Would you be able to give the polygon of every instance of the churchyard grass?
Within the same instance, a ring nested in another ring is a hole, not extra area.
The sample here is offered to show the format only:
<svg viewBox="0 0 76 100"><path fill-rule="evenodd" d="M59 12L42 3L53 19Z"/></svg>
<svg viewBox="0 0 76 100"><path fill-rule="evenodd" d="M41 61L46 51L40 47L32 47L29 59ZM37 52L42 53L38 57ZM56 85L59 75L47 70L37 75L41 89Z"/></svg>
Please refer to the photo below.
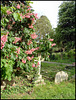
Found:
<svg viewBox="0 0 76 100"><path fill-rule="evenodd" d="M41 69L41 73L44 80L46 84L46 85L33 86L30 81L26 79L25 74L28 74L23 72L21 72L23 73L18 75L14 78L16 82L16 85L11 87L8 85L6 89L1 91L1 99L75 99L75 79L70 78L76 73L75 72L75 67L71 67L70 69L66 68L68 69L65 69L66 66L61 64L61 65L56 64L42 63L41 66L42 66ZM68 73L69 77L69 79L66 81L62 82L59 84L55 84L54 82L55 74L59 71L61 71L62 70ZM20 75L22 76L19 76Z"/></svg>

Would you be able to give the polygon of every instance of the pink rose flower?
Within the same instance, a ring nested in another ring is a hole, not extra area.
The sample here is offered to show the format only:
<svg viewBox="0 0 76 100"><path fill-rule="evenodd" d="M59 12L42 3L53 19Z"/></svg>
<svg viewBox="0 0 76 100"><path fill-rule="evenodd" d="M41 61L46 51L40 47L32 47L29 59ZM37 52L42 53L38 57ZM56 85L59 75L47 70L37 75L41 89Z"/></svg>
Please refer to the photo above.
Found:
<svg viewBox="0 0 76 100"><path fill-rule="evenodd" d="M25 11L30 11L32 9L30 8Z"/></svg>
<svg viewBox="0 0 76 100"><path fill-rule="evenodd" d="M39 62L36 64L39 65Z"/></svg>
<svg viewBox="0 0 76 100"><path fill-rule="evenodd" d="M2 37L1 35L1 41L5 43L7 40L7 35L3 35Z"/></svg>
<svg viewBox="0 0 76 100"><path fill-rule="evenodd" d="M31 57L27 56L27 58L29 61L32 60Z"/></svg>
<svg viewBox="0 0 76 100"><path fill-rule="evenodd" d="M8 15L12 13L12 12L8 10L6 11Z"/></svg>
<svg viewBox="0 0 76 100"><path fill-rule="evenodd" d="M24 20L25 16L25 15L23 15L22 17Z"/></svg>
<svg viewBox="0 0 76 100"><path fill-rule="evenodd" d="M14 20L12 24L15 24L15 22Z"/></svg>
<svg viewBox="0 0 76 100"><path fill-rule="evenodd" d="M31 51L34 52L35 50L35 48L32 48Z"/></svg>
<svg viewBox="0 0 76 100"><path fill-rule="evenodd" d="M34 67L39 67L37 65Z"/></svg>
<svg viewBox="0 0 76 100"><path fill-rule="evenodd" d="M15 41L12 43L16 43L15 44L19 41L21 41L21 38L15 37Z"/></svg>
<svg viewBox="0 0 76 100"><path fill-rule="evenodd" d="M31 38L34 39L35 39L39 36L37 35L34 33L35 34L31 34Z"/></svg>
<svg viewBox="0 0 76 100"><path fill-rule="evenodd" d="M22 59L22 62L25 63L26 63L26 60Z"/></svg>
<svg viewBox="0 0 76 100"><path fill-rule="evenodd" d="M37 50L40 48L38 47L36 48L34 49Z"/></svg>
<svg viewBox="0 0 76 100"><path fill-rule="evenodd" d="M12 26L8 25L7 27L8 29L12 29Z"/></svg>
<svg viewBox="0 0 76 100"><path fill-rule="evenodd" d="M55 39L50 39L48 40L53 41Z"/></svg>
<svg viewBox="0 0 76 100"><path fill-rule="evenodd" d="M35 67L35 64L33 63L32 67Z"/></svg>
<svg viewBox="0 0 76 100"><path fill-rule="evenodd" d="M30 15L33 15L33 13L30 13Z"/></svg>
<svg viewBox="0 0 76 100"><path fill-rule="evenodd" d="M1 49L3 49L5 42L4 44L1 40Z"/></svg>
<svg viewBox="0 0 76 100"><path fill-rule="evenodd" d="M29 50L24 53L28 54L32 54L32 52L33 51Z"/></svg>
<svg viewBox="0 0 76 100"><path fill-rule="evenodd" d="M28 27L33 29L33 26L31 25Z"/></svg>
<svg viewBox="0 0 76 100"><path fill-rule="evenodd" d="M25 15L25 18L30 18L30 15Z"/></svg>
<svg viewBox="0 0 76 100"><path fill-rule="evenodd" d="M38 13L34 14L35 18L37 18L38 20L39 16L38 18L37 14Z"/></svg>
<svg viewBox="0 0 76 100"><path fill-rule="evenodd" d="M16 53L19 54L20 54L20 47L15 50L17 50Z"/></svg>
<svg viewBox="0 0 76 100"><path fill-rule="evenodd" d="M32 57L27 56L27 58L29 61L33 59L34 58L34 54Z"/></svg>
<svg viewBox="0 0 76 100"><path fill-rule="evenodd" d="M54 42L51 46L52 47L56 45Z"/></svg>
<svg viewBox="0 0 76 100"><path fill-rule="evenodd" d="M31 59L35 58L34 57L34 55L32 55Z"/></svg>
<svg viewBox="0 0 76 100"><path fill-rule="evenodd" d="M39 61L36 66L34 67L38 67L39 65Z"/></svg>
<svg viewBox="0 0 76 100"><path fill-rule="evenodd" d="M15 56L18 57L18 55Z"/></svg>
<svg viewBox="0 0 76 100"><path fill-rule="evenodd" d="M32 18L33 22L35 19L36 18Z"/></svg>
<svg viewBox="0 0 76 100"><path fill-rule="evenodd" d="M32 40L30 39L27 44L28 45L32 44Z"/></svg>
<svg viewBox="0 0 76 100"><path fill-rule="evenodd" d="M20 9L20 5L18 3L17 8Z"/></svg>

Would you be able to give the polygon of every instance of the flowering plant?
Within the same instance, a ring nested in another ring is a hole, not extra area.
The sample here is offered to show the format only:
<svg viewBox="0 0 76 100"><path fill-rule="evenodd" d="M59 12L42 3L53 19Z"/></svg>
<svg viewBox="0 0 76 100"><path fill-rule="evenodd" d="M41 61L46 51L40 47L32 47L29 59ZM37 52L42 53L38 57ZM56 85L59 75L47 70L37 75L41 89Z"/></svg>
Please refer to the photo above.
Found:
<svg viewBox="0 0 76 100"><path fill-rule="evenodd" d="M38 42L39 49L37 53L39 53L40 54L42 58L46 58L44 60L48 61L49 59L49 55L50 55L49 51L52 47L56 45L57 44L53 43L53 40L55 39L51 39L48 33L45 37L45 39L41 39L39 43Z"/></svg>
<svg viewBox="0 0 76 100"><path fill-rule="evenodd" d="M12 75L13 71L13 69L22 69L29 72L35 68L36 68L36 70L39 65L39 63L34 60L38 60L37 53L42 52L45 56L45 50L46 52L47 53L45 57L49 54L48 53L47 50L56 44L54 44L50 43L54 40L49 38L51 37L46 37L46 40L41 40L40 44L37 44L36 39L38 36L35 32L35 25L34 25L37 18L37 14L33 13L34 10L32 8L29 1L25 1L27 2L25 4L20 1L9 1L9 3L4 4L6 5L1 4L1 69L2 73L1 75L3 79L6 79L11 80Z"/></svg>
<svg viewBox="0 0 76 100"><path fill-rule="evenodd" d="M13 5L9 4L5 4L5 7L2 3L1 6L1 68L2 74L1 74L3 79L6 79L11 80L11 76L12 76L13 69L20 68L26 71L34 70L32 69L35 67L37 67L37 62L33 61L37 59L38 59L36 53L39 48L36 43L35 38L36 40L37 36L34 30L35 28L34 24L36 19L38 18L37 15L38 14L33 13L33 10L28 1L26 1L27 4L26 5L23 3L19 1L14 1L12 2L11 0L12 4ZM10 68L9 72L8 69L8 68ZM10 64L8 63L13 62ZM11 68L10 66L11 64ZM11 69L12 67L12 71Z"/></svg>

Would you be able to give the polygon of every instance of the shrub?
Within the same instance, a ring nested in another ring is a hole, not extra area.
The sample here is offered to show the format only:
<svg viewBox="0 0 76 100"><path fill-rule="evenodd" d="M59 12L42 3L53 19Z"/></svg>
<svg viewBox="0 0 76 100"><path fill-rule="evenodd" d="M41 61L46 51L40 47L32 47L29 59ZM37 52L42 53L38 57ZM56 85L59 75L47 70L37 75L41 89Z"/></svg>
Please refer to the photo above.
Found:
<svg viewBox="0 0 76 100"><path fill-rule="evenodd" d="M37 14L33 13L33 11L34 11L30 5L31 2L29 1L27 1L24 3L20 1L12 1L6 2L8 1L3 1L1 4L1 58L2 62L1 69L2 73L1 75L3 79L6 79L11 80L12 75L13 71L13 69L23 69L25 71L31 72L29 71L36 69L37 70L38 64L39 63L34 60L38 60L37 53L41 52L43 52L43 54L47 60L48 54L49 56L48 49L50 48L56 45L57 44L51 42L49 35L47 35L45 40L42 40L40 44L37 44L36 40L34 40L38 37L35 32L35 25L34 25L37 18ZM40 50L37 52L38 48Z"/></svg>
<svg viewBox="0 0 76 100"><path fill-rule="evenodd" d="M1 39L1 64L2 78L6 79L11 80L12 72L13 72L13 68L15 68L15 70L18 66L19 67L24 70L27 71L33 70L33 67L31 67L34 63L36 67L37 66L37 62L33 61L38 58L37 57L35 52L39 49L37 46L35 39L37 38L37 36L34 30L35 26L34 25L35 21L38 17L36 16L38 15L32 12L35 10L31 9L30 3L29 5L29 2L25 2L28 4L25 4L19 1L14 1L12 2L11 0L12 4L9 1L9 4L5 3L5 5L1 4L1 36L2 34ZM35 54L35 58L34 56ZM6 34L7 33L9 34Z"/></svg>

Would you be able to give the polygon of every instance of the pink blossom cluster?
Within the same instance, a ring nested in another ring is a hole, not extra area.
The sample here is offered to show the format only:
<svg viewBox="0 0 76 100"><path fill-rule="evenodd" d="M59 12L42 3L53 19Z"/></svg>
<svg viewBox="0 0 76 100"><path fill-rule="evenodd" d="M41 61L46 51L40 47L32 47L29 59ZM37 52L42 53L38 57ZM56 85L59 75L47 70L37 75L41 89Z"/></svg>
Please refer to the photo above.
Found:
<svg viewBox="0 0 76 100"><path fill-rule="evenodd" d="M1 50L3 48L7 40L7 35L8 37L9 32L6 33L8 34L1 36Z"/></svg>
<svg viewBox="0 0 76 100"><path fill-rule="evenodd" d="M13 21L12 24L15 24L15 21Z"/></svg>
<svg viewBox="0 0 76 100"><path fill-rule="evenodd" d="M13 12L10 11L8 10L5 12L9 15Z"/></svg>
<svg viewBox="0 0 76 100"><path fill-rule="evenodd" d="M33 59L34 58L34 54L32 57L28 56L27 57L27 58L29 61Z"/></svg>
<svg viewBox="0 0 76 100"><path fill-rule="evenodd" d="M25 15L25 18L30 18L30 15Z"/></svg>
<svg viewBox="0 0 76 100"><path fill-rule="evenodd" d="M33 21L35 21L35 18L29 18Z"/></svg>
<svg viewBox="0 0 76 100"><path fill-rule="evenodd" d="M55 39L50 39L48 40L53 41Z"/></svg>
<svg viewBox="0 0 76 100"><path fill-rule="evenodd" d="M28 45L32 44L32 40L30 39L27 44Z"/></svg>
<svg viewBox="0 0 76 100"><path fill-rule="evenodd" d="M21 12L20 15L23 19L25 18L29 18L32 20L36 20L34 19L37 18L38 18L37 15L38 14L30 13L31 12L27 13L24 15L23 16ZM32 15L36 16L35 17L35 18L30 18L31 14ZM27 9L30 10L31 10L31 8Z"/></svg>
<svg viewBox="0 0 76 100"><path fill-rule="evenodd" d="M56 43L54 43L50 46L52 47L56 45Z"/></svg>
<svg viewBox="0 0 76 100"><path fill-rule="evenodd" d="M16 53L19 54L20 54L20 47L15 50L17 50Z"/></svg>
<svg viewBox="0 0 76 100"><path fill-rule="evenodd" d="M29 28L33 29L32 23L30 26L29 24Z"/></svg>
<svg viewBox="0 0 76 100"><path fill-rule="evenodd" d="M32 35L31 33L31 38L34 39L35 39L39 36L38 35L37 36L34 32Z"/></svg>
<svg viewBox="0 0 76 100"><path fill-rule="evenodd" d="M32 54L32 52L33 51L29 50L24 53L28 54Z"/></svg>
<svg viewBox="0 0 76 100"><path fill-rule="evenodd" d="M32 68L33 67L38 67L39 63L39 61L36 66L33 62Z"/></svg>
<svg viewBox="0 0 76 100"><path fill-rule="evenodd" d="M33 51L34 53L34 51L39 49L39 47L35 48L33 48L27 51L24 52L27 54L32 54Z"/></svg>
<svg viewBox="0 0 76 100"><path fill-rule="evenodd" d="M26 63L26 60L22 59L22 62L25 63Z"/></svg>
<svg viewBox="0 0 76 100"><path fill-rule="evenodd" d="M15 37L15 41L12 43L16 43L15 44L19 41L21 41L21 38Z"/></svg>
<svg viewBox="0 0 76 100"><path fill-rule="evenodd" d="M17 8L18 9L20 9L20 5L18 3Z"/></svg>
<svg viewBox="0 0 76 100"><path fill-rule="evenodd" d="M20 47L15 50L17 50L16 53L19 54L20 54ZM15 56L18 57L18 55Z"/></svg>
<svg viewBox="0 0 76 100"><path fill-rule="evenodd" d="M38 18L37 14L38 13L34 14L35 18L37 18L38 20L39 16Z"/></svg>
<svg viewBox="0 0 76 100"><path fill-rule="evenodd" d="M30 15L26 14L28 15L24 14L26 15L22 15L22 12L20 15L23 19L26 18L30 18Z"/></svg>
<svg viewBox="0 0 76 100"><path fill-rule="evenodd" d="M31 26L35 24L35 18L31 18L29 19L33 21L32 22Z"/></svg>
<svg viewBox="0 0 76 100"><path fill-rule="evenodd" d="M30 11L32 9L30 8L29 8L25 11Z"/></svg>
<svg viewBox="0 0 76 100"><path fill-rule="evenodd" d="M26 18L30 18L31 15L33 15L33 13L28 13L24 15L23 16L21 12L20 15L23 19Z"/></svg>
<svg viewBox="0 0 76 100"><path fill-rule="evenodd" d="M7 26L8 29L12 29L12 26L10 25Z"/></svg>

